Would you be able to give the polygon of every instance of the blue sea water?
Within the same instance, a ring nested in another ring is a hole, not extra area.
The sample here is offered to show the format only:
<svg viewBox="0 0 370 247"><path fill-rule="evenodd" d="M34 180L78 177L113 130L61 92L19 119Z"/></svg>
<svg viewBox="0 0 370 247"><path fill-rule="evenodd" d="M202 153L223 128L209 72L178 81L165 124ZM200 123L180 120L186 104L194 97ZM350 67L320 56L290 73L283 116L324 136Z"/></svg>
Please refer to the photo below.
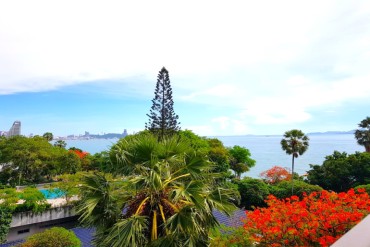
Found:
<svg viewBox="0 0 370 247"><path fill-rule="evenodd" d="M216 137L224 143L224 145L230 147L236 145L242 146L250 150L252 158L256 161L256 165L248 172L242 175L246 176L258 178L260 173L274 166L291 167L291 156L287 155L281 148L280 142L283 136L275 135L271 136L255 135L249 135L247 136L222 136ZM321 165L327 155L331 155L335 151L345 152L349 154L355 153L357 151L363 152L364 148L357 144L353 134L323 134L321 135L310 135L309 148L303 155L295 159L295 171L302 175L306 173L310 168L309 164L317 164ZM106 150L109 150L110 147L118 141L118 139L94 139L92 140L67 140L67 148L72 147L79 148L92 154Z"/></svg>

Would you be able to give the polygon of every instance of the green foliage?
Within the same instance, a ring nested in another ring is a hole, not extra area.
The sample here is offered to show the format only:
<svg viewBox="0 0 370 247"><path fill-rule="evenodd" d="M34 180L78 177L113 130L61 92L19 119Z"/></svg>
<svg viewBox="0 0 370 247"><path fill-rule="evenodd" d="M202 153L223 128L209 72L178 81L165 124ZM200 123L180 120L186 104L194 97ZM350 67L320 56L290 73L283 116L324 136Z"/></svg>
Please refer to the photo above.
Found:
<svg viewBox="0 0 370 247"><path fill-rule="evenodd" d="M0 244L5 242L6 240L7 235L9 231L10 226L12 219L12 212L11 208L5 205L2 204L4 203L0 203Z"/></svg>
<svg viewBox="0 0 370 247"><path fill-rule="evenodd" d="M216 209L227 214L236 209L233 203L238 196L233 189L221 187L215 181L219 174L212 172L209 161L204 154L196 152L188 141L175 136L158 141L157 136L144 132L120 140L110 151L114 174L122 177L117 177L113 180L101 174L88 175L83 179L81 189L81 202L78 207L78 211L81 215L80 219L83 224L97 229L95 242L102 246L195 246L208 244L209 239L208 230L218 224L211 211Z"/></svg>
<svg viewBox="0 0 370 247"><path fill-rule="evenodd" d="M207 138L205 137L201 137L195 134L190 130L180 130L178 133L179 137L184 140L188 141L193 149L198 152L201 153L205 153L205 154L209 152L210 148L209 142Z"/></svg>
<svg viewBox="0 0 370 247"><path fill-rule="evenodd" d="M47 140L49 142L53 140L53 134L51 132L47 132L43 134L43 138Z"/></svg>
<svg viewBox="0 0 370 247"><path fill-rule="evenodd" d="M57 175L63 173L73 173L81 169L80 161L78 157L64 149L55 147L48 142L45 138L37 136L32 138L28 138L23 136L17 136L10 138L0 138L0 163L4 165L0 173L0 183L12 185L12 186L19 185L32 184L51 181L53 175Z"/></svg>
<svg viewBox="0 0 370 247"><path fill-rule="evenodd" d="M365 184L367 185L361 185L357 186L354 188L356 192L358 189L365 189L368 194L370 195L370 184Z"/></svg>
<svg viewBox="0 0 370 247"><path fill-rule="evenodd" d="M364 146L366 151L370 153L370 117L367 117L359 123L358 127L359 126L360 128L355 131L355 137L357 140L358 144Z"/></svg>
<svg viewBox="0 0 370 247"><path fill-rule="evenodd" d="M228 160L228 151L227 149L219 139L213 138L207 139L207 140L209 147L209 149L207 154L209 159L215 166L214 165L214 170L215 172L226 173L230 168Z"/></svg>
<svg viewBox="0 0 370 247"><path fill-rule="evenodd" d="M24 200L24 202L20 204L18 204L14 211L14 212L18 212L31 211L35 213L43 212L44 211L49 208L50 208L50 204L48 204L44 196L39 190L35 188L28 187L23 189L23 191L21 191L19 195L19 199Z"/></svg>
<svg viewBox="0 0 370 247"><path fill-rule="evenodd" d="M270 186L270 193L274 195L276 197L280 199L288 198L288 197L292 196L292 183L289 181L282 181L276 185ZM294 195L298 196L302 198L304 193L308 195L313 192L318 192L323 191L321 187L316 185L312 185L302 181L294 181Z"/></svg>
<svg viewBox="0 0 370 247"><path fill-rule="evenodd" d="M292 185L291 190L292 188L291 195L295 194L294 193L294 187L293 182L294 178L293 173L294 175L294 159L299 157L299 155L301 155L308 149L309 145L309 139L301 130L293 129L294 130L287 131L285 132L283 137L284 137L281 141L281 145L283 150L289 155L292 155Z"/></svg>
<svg viewBox="0 0 370 247"><path fill-rule="evenodd" d="M61 197L63 197L66 201L66 205L70 204L72 196L78 196L80 191L78 187L84 173L80 172L79 173L73 174L64 174L56 177L57 181L57 182L51 184L49 188L55 193L56 193Z"/></svg>
<svg viewBox="0 0 370 247"><path fill-rule="evenodd" d="M65 149L67 145L67 143L63 140L57 140L54 144L55 147L57 147Z"/></svg>
<svg viewBox="0 0 370 247"><path fill-rule="evenodd" d="M251 247L255 246L251 240L249 235L242 226L237 228L233 227L227 227L223 225L220 226L215 228L210 231L210 247L226 247L224 246L233 247Z"/></svg>
<svg viewBox="0 0 370 247"><path fill-rule="evenodd" d="M289 155L293 155L293 158L297 158L300 154L301 155L308 149L309 143L308 144L309 138L300 130L294 129L284 133L284 137L281 141L281 145L283 150Z"/></svg>
<svg viewBox="0 0 370 247"><path fill-rule="evenodd" d="M80 247L82 246L81 242L72 231L66 229L61 227L55 227L48 229L43 232L35 234L29 237L24 243L20 244L20 247Z"/></svg>
<svg viewBox="0 0 370 247"><path fill-rule="evenodd" d="M152 101L152 106L150 110L150 114L146 114L149 118L149 122L145 124L145 129L158 136L160 140L169 135L173 135L175 133L180 129L178 121L178 115L176 115L173 108L172 89L170 83L169 74L167 70L163 67L158 74L155 92L155 95Z"/></svg>
<svg viewBox="0 0 370 247"><path fill-rule="evenodd" d="M235 179L235 182L238 186L238 190L240 194L241 198L240 207L243 207L248 210L252 209L255 207L265 207L266 205L265 201L264 201L270 193L269 189L269 185L264 182L260 179L249 178L247 177L239 181Z"/></svg>
<svg viewBox="0 0 370 247"><path fill-rule="evenodd" d="M229 160L231 169L235 172L236 176L240 179L241 174L245 172L249 171L249 169L255 165L256 161L250 158L251 154L249 150L243 147L241 147L237 145L233 146L233 147L228 149L229 155Z"/></svg>
<svg viewBox="0 0 370 247"><path fill-rule="evenodd" d="M16 206L14 205L18 202L19 198L19 194L16 190L15 188L6 188L0 190L0 197L2 200L2 201L1 205L5 205L11 207L13 210Z"/></svg>
<svg viewBox="0 0 370 247"><path fill-rule="evenodd" d="M0 189L0 197L3 201L0 205L6 206L14 212L23 212L27 211L40 212L44 211L49 208L50 208L50 204L48 204L42 193L36 188L29 187L17 192L16 189L12 188ZM17 202L23 202L18 204Z"/></svg>
<svg viewBox="0 0 370 247"><path fill-rule="evenodd" d="M370 183L370 153L363 153L357 152L354 154L348 155L347 153L343 152L334 151L333 155L326 156L325 160L322 165L310 165L311 169L308 171L307 180L310 184L316 184L327 190L330 190L338 192L343 192L348 190L359 185L368 184Z"/></svg>
<svg viewBox="0 0 370 247"><path fill-rule="evenodd" d="M108 151L103 151L99 153L95 153L95 154L91 156L91 165L92 169L97 170L103 172L110 172L111 170L111 163Z"/></svg>

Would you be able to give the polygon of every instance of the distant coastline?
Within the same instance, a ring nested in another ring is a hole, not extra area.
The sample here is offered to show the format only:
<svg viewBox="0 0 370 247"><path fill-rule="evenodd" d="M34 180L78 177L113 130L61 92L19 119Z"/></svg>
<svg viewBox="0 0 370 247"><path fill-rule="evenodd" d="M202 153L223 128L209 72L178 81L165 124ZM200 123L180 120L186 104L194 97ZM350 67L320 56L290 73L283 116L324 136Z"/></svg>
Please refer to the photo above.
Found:
<svg viewBox="0 0 370 247"><path fill-rule="evenodd" d="M309 135L331 135L346 134L354 134L355 132L355 130L351 130L349 131L334 131L318 132L313 132L307 134Z"/></svg>
<svg viewBox="0 0 370 247"><path fill-rule="evenodd" d="M76 135L70 135L66 137L57 137L53 139L56 140L81 140L100 139L117 139L123 138L128 135L127 132L125 132L121 134L117 133L110 133L99 135L98 133L97 135L93 134L74 136Z"/></svg>
<svg viewBox="0 0 370 247"><path fill-rule="evenodd" d="M55 137L54 140L80 140L101 139L118 139L126 137L129 134L125 131L124 133L120 134L121 133L117 133L97 134L89 134L74 136L76 135L71 135L64 137ZM355 130L351 130L349 131L335 131L315 132L310 132L306 134L308 135L337 135L354 134ZM270 137L277 136L282 136L282 134L280 135L270 135L262 134L260 135L249 134L245 135L232 135L235 136L263 136L267 137L272 136ZM205 136L207 137L212 138L225 137L229 137L227 136L218 136L214 135L216 136Z"/></svg>

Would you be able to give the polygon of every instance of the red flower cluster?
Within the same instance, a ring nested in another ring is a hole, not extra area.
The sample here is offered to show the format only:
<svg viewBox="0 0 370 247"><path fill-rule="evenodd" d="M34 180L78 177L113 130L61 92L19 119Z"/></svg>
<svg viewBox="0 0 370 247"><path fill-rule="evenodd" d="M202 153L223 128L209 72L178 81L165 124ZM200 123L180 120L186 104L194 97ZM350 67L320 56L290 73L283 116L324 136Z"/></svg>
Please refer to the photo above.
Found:
<svg viewBox="0 0 370 247"><path fill-rule="evenodd" d="M328 246L332 244L355 225L370 212L370 198L364 189L358 189L357 193L352 189L345 193L338 193L325 191L312 193L308 196L304 195L302 200L295 196L282 200L280 200L271 195L267 199L268 208L260 208L253 211L246 212L247 218L244 228L250 233L254 241L258 242L265 245L274 247L285 246Z"/></svg>
<svg viewBox="0 0 370 247"><path fill-rule="evenodd" d="M260 172L260 177L270 184L275 184L282 181L289 180L291 179L291 175L290 171L282 167L276 166L272 167L272 168L261 173Z"/></svg>
<svg viewBox="0 0 370 247"><path fill-rule="evenodd" d="M73 152L78 155L80 159L82 159L86 157L89 153L84 151L81 151L77 149L73 150L70 150L70 152Z"/></svg>

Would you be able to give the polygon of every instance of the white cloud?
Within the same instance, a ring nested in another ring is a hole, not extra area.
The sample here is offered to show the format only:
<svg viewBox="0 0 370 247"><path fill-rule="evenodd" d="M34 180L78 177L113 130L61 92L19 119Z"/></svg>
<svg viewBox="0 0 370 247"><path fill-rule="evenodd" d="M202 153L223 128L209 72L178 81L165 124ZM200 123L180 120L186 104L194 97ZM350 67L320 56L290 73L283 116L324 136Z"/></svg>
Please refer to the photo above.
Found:
<svg viewBox="0 0 370 247"><path fill-rule="evenodd" d="M25 1L4 1L0 3L0 82L0 94L30 91L44 91L91 81L123 81L121 86L130 88L130 92L137 93L149 90L143 80L135 84L136 77L153 81L162 65L169 69L174 92L180 100L222 107L222 112L211 117L210 123L213 127L205 125L191 127L205 133L215 133L227 129L233 133L251 132L257 125L274 124L301 123L312 119L311 110L366 98L370 96L369 48L370 32L370 1L353 2L328 0L323 2L318 0L305 2L292 0L270 1L195 1L178 2L174 1L70 1L54 2L45 0ZM118 91L102 87L102 91Z"/></svg>

